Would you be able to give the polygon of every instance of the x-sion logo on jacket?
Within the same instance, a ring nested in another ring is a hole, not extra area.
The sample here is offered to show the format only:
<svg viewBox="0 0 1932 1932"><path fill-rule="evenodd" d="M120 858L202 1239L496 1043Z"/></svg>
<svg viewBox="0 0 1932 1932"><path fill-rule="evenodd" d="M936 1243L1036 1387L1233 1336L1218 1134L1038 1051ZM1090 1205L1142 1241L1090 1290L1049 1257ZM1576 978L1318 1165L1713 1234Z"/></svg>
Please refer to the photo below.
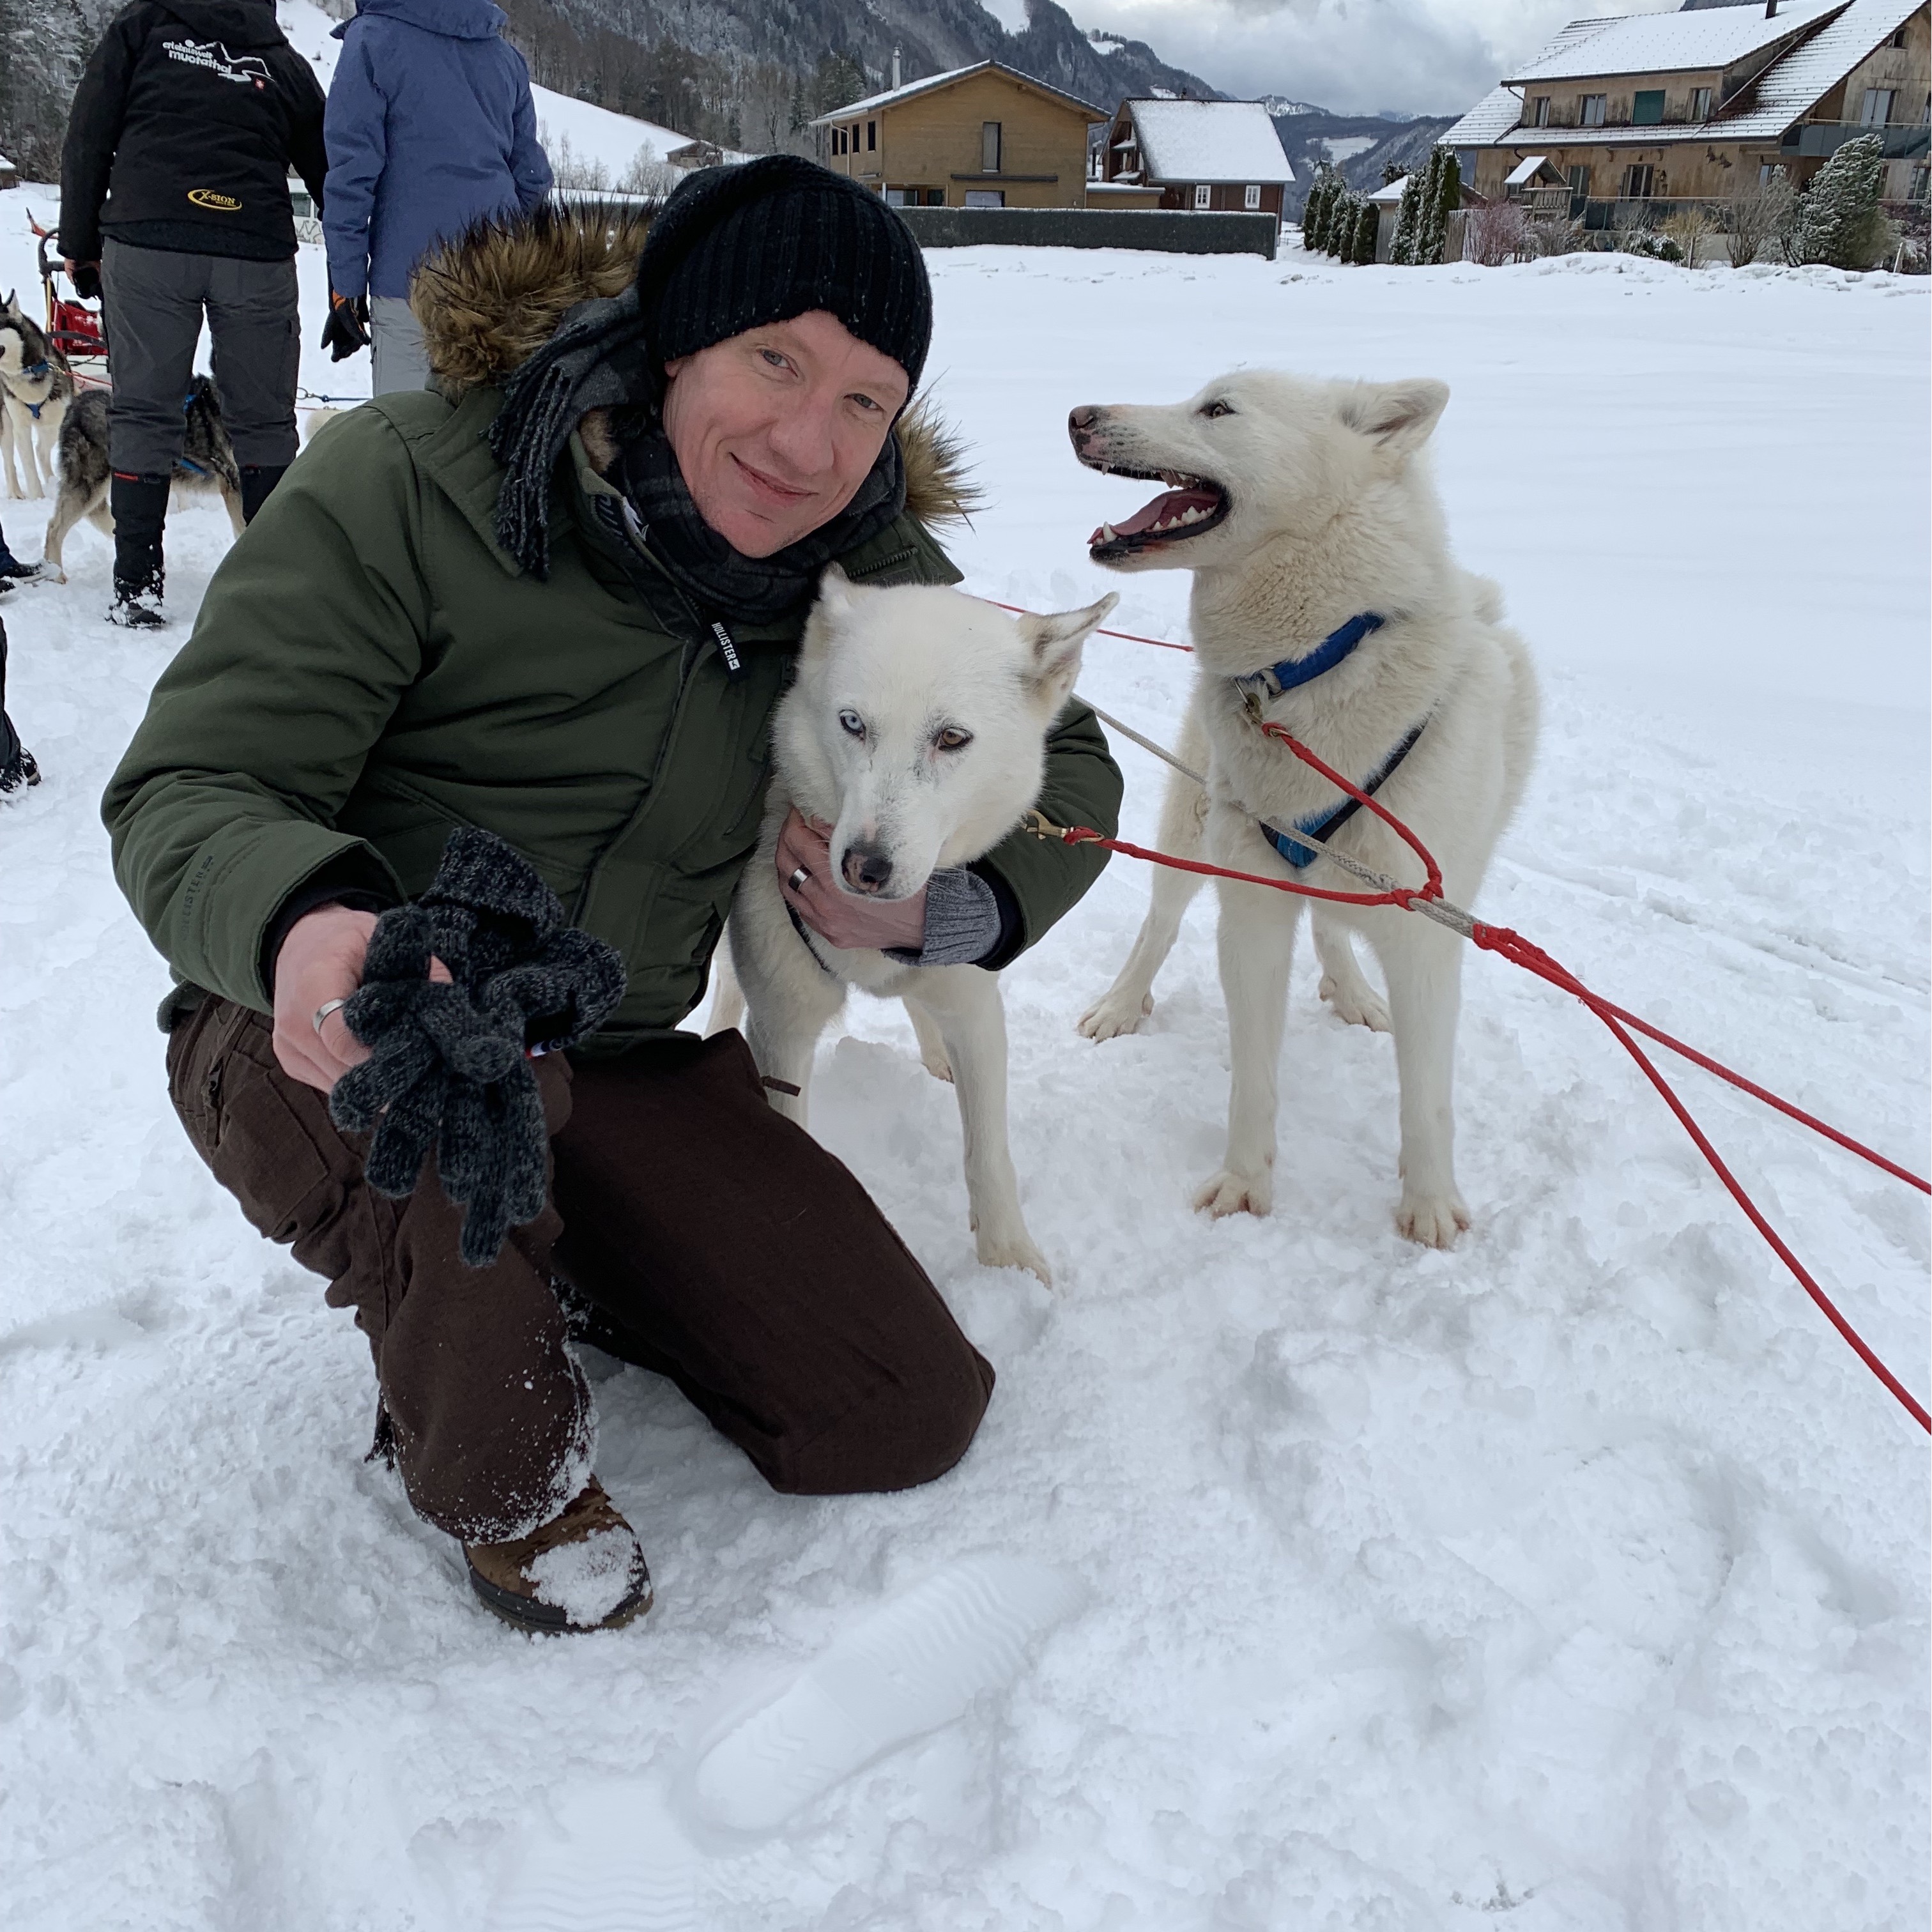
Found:
<svg viewBox="0 0 1932 1932"><path fill-rule="evenodd" d="M170 58L206 70L223 80L266 88L271 75L266 60L254 55L232 56L220 42L200 43L189 39L164 41L163 44Z"/></svg>

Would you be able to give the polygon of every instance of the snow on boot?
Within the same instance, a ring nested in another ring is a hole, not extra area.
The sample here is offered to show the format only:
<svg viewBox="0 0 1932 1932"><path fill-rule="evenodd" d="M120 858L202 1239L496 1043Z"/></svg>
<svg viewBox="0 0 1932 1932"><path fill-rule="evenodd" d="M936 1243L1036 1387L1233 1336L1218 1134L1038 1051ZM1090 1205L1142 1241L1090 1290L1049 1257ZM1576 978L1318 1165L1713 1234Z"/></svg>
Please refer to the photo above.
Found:
<svg viewBox="0 0 1932 1932"><path fill-rule="evenodd" d="M161 579L158 576L143 584L124 584L116 577L114 599L106 614L107 622L118 627L136 629L164 628L167 621L163 606Z"/></svg>
<svg viewBox="0 0 1932 1932"><path fill-rule="evenodd" d="M10 798L22 794L26 789L40 784L42 776L34 758L10 729L6 735L12 739L12 749L0 754L0 798Z"/></svg>
<svg viewBox="0 0 1932 1932"><path fill-rule="evenodd" d="M621 1628L650 1608L654 1598L646 1562L635 1534L594 1477L560 1516L525 1538L499 1544L468 1544L464 1546L470 1579L476 1596L498 1617L522 1630L550 1634Z"/></svg>
<svg viewBox="0 0 1932 1932"><path fill-rule="evenodd" d="M158 628L166 622L161 604L164 580L163 535L170 484L166 476L128 475L117 471L111 476L110 495L116 553L113 572L115 598L107 614L108 622L130 629Z"/></svg>

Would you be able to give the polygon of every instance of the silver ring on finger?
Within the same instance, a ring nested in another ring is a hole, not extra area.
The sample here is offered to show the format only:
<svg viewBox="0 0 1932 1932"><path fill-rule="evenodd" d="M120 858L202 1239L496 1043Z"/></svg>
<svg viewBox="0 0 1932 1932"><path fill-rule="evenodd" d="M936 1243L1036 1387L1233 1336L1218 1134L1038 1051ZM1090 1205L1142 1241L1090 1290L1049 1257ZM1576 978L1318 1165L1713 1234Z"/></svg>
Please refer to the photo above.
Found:
<svg viewBox="0 0 1932 1932"><path fill-rule="evenodd" d="M812 877L808 869L800 866L794 870L787 883L794 892L800 892Z"/></svg>
<svg viewBox="0 0 1932 1932"><path fill-rule="evenodd" d="M319 1038L324 1023L329 1016L344 1008L347 1004L346 998L334 998L326 1002L315 1010L312 1020L313 1029Z"/></svg>

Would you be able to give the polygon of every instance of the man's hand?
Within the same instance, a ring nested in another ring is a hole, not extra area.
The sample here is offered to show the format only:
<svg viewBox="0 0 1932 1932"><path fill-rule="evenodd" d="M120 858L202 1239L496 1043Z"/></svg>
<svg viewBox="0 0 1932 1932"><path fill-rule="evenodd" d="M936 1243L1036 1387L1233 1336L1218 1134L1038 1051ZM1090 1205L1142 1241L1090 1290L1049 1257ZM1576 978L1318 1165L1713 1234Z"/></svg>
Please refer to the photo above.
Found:
<svg viewBox="0 0 1932 1932"><path fill-rule="evenodd" d="M99 261L93 260L83 262L69 258L64 260L64 268L79 296L83 300L98 300L102 292Z"/></svg>
<svg viewBox="0 0 1932 1932"><path fill-rule="evenodd" d="M924 940L926 888L905 898L887 900L849 893L839 885L828 841L834 828L806 820L794 806L781 830L775 859L782 893L807 926L839 950L896 949L918 952ZM801 869L808 875L794 887L792 880Z"/></svg>
<svg viewBox="0 0 1932 1932"><path fill-rule="evenodd" d="M376 915L328 904L308 913L290 927L276 958L273 1043L278 1061L289 1076L326 1094L347 1070L370 1058L370 1050L351 1034L339 1008L328 1016L317 1030L314 1015L330 1000L348 999L360 986L368 944L376 923ZM442 961L432 958L428 976L432 982L449 983L454 977Z"/></svg>

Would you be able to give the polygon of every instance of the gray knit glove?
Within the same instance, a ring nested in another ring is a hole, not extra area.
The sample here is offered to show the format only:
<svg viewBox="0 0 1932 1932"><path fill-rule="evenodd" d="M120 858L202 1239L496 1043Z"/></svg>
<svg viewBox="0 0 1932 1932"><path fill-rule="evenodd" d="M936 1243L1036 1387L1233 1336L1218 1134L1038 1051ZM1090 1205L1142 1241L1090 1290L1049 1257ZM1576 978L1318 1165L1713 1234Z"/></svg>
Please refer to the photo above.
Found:
<svg viewBox="0 0 1932 1932"><path fill-rule="evenodd" d="M923 942L920 950L888 949L886 956L902 963L926 966L976 964L993 952L1002 937L1003 923L997 896L988 881L963 866L934 871L928 880Z"/></svg>

